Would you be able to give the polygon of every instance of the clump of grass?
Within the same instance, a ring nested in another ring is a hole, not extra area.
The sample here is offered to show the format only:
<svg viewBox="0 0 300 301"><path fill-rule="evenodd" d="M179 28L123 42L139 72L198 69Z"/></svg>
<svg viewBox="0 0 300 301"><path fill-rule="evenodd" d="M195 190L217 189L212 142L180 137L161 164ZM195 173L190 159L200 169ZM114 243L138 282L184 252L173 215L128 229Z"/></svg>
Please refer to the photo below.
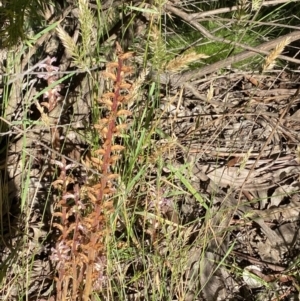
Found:
<svg viewBox="0 0 300 301"><path fill-rule="evenodd" d="M39 0L25 0L21 1L15 0L9 1L4 1L0 7L0 14L1 18L0 25L0 48L9 47L13 46L17 44L26 39L31 28L35 26L40 25L45 18L44 14L46 10L45 4Z"/></svg>
<svg viewBox="0 0 300 301"><path fill-rule="evenodd" d="M272 10L262 6L262 1L258 0L248 1L240 0L235 3L237 8L235 11L223 13L210 18L205 18L199 20L203 26L208 29L210 33L220 38L225 38L233 41L233 46L231 47L224 43L211 41L198 32L189 27L188 24L183 24L178 31L178 24L169 22L172 33L167 35L166 39L168 47L167 51L178 53L182 53L191 48L195 49L197 53L204 53L210 57L204 61L208 64L225 59L229 56L236 54L244 50L238 47L234 46L234 42L242 43L253 47L268 39L268 37L283 29L279 27L273 26L271 22L277 22L280 17L280 11L284 9L285 4ZM261 61L261 56L255 56L250 59L234 64L235 68L257 69ZM200 63L196 64L191 64L191 68L196 68L204 65ZM226 3L219 3L218 8L222 7L226 7ZM259 20L265 22L265 25L258 25ZM184 27L185 36L181 34ZM269 20L270 24L266 24Z"/></svg>

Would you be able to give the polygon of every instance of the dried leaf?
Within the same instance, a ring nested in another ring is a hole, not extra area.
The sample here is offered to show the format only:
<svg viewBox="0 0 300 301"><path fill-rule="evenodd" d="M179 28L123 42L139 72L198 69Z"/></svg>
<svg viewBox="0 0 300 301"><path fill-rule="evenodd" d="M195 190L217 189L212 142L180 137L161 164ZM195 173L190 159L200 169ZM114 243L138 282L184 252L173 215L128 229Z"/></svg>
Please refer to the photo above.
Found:
<svg viewBox="0 0 300 301"><path fill-rule="evenodd" d="M232 167L237 164L241 162L243 159L242 157L234 157L234 158L228 161L226 165L228 166L226 167Z"/></svg>
<svg viewBox="0 0 300 301"><path fill-rule="evenodd" d="M243 279L246 284L252 289L262 287L264 284L261 278L260 280L253 272L253 270L256 270L260 272L262 271L259 267L254 265L246 266L243 272Z"/></svg>
<svg viewBox="0 0 300 301"><path fill-rule="evenodd" d="M207 100L209 103L212 99L214 95L214 90L213 85L211 82L210 87L207 92Z"/></svg>

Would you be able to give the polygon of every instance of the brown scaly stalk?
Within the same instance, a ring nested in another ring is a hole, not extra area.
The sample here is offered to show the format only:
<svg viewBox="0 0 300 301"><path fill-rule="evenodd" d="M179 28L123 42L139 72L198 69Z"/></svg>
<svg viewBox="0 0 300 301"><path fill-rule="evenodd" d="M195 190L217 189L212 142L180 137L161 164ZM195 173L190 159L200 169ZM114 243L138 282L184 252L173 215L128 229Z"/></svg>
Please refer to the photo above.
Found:
<svg viewBox="0 0 300 301"><path fill-rule="evenodd" d="M92 291L101 291L106 284L106 249L103 241L110 231L107 227L107 217L113 210L113 205L111 199L115 192L113 181L118 175L113 173L112 170L118 158L118 152L124 148L114 143L115 138L126 128L126 124L119 124L119 117L130 115L130 111L123 109L123 105L132 98L132 85L126 82L126 76L132 72L132 68L124 64L127 59L131 57L132 53L123 53L120 47L117 47L117 62L107 63L106 72L102 72L104 77L111 80L113 84L113 89L104 94L99 101L106 109L107 114L94 125L100 136L102 144L101 148L95 151L91 156L86 158L86 165L91 166L101 174L100 178L93 177L79 189L79 185L74 182L73 177L67 174L71 167L62 161L57 163L61 171L60 178L53 183L59 186L62 196L57 205L57 211L53 214L60 220L55 225L61 233L55 247L52 251L52 261L56 263L57 279L57 295L56 300L63 300L67 299L89 301Z"/></svg>
<svg viewBox="0 0 300 301"><path fill-rule="evenodd" d="M60 83L51 88L43 95L44 99L41 103L43 107L47 108L48 114L45 114L43 109L38 102L36 104L39 111L40 111L42 120L47 124L50 125L49 116L53 111L54 109L59 108L58 104L62 102L62 97L60 93L62 86ZM59 67L51 65L56 61L55 57L50 58L49 56L36 66L40 69L44 69L48 72L37 77L44 79L47 83L48 87L51 87L54 83L58 81L59 77L56 73L59 71ZM60 145L59 138L59 130L55 127L51 127L50 132L51 130L51 139L52 147L56 150L58 150ZM58 116L54 117L56 118L52 118L52 122L58 125Z"/></svg>
<svg viewBox="0 0 300 301"><path fill-rule="evenodd" d="M106 105L109 111L108 117L101 119L97 128L99 129L104 141L103 147L96 152L102 156L99 162L102 175L100 181L100 185L95 187L94 192L96 198L94 215L90 240L90 248L88 252L88 258L89 262L96 262L97 250L96 246L100 243L98 234L102 227L100 218L103 210L103 203L109 195L113 194L113 188L111 185L111 180L117 177L118 175L112 173L111 168L119 157L113 154L116 151L123 150L122 146L114 144L114 137L118 136L125 125L117 125L117 117L124 115L129 115L131 112L118 108L126 101L130 98L129 92L131 87L131 85L125 82L124 77L132 72L132 68L124 65L125 60L132 56L132 53L123 54L119 47L119 53L117 62L113 63L107 64L107 71L104 75L114 81L114 87L113 92L109 92L103 95L102 99L99 101ZM92 287L94 265L88 265L86 275L86 282L82 300L87 301ZM123 92L127 91L127 95L120 94Z"/></svg>

